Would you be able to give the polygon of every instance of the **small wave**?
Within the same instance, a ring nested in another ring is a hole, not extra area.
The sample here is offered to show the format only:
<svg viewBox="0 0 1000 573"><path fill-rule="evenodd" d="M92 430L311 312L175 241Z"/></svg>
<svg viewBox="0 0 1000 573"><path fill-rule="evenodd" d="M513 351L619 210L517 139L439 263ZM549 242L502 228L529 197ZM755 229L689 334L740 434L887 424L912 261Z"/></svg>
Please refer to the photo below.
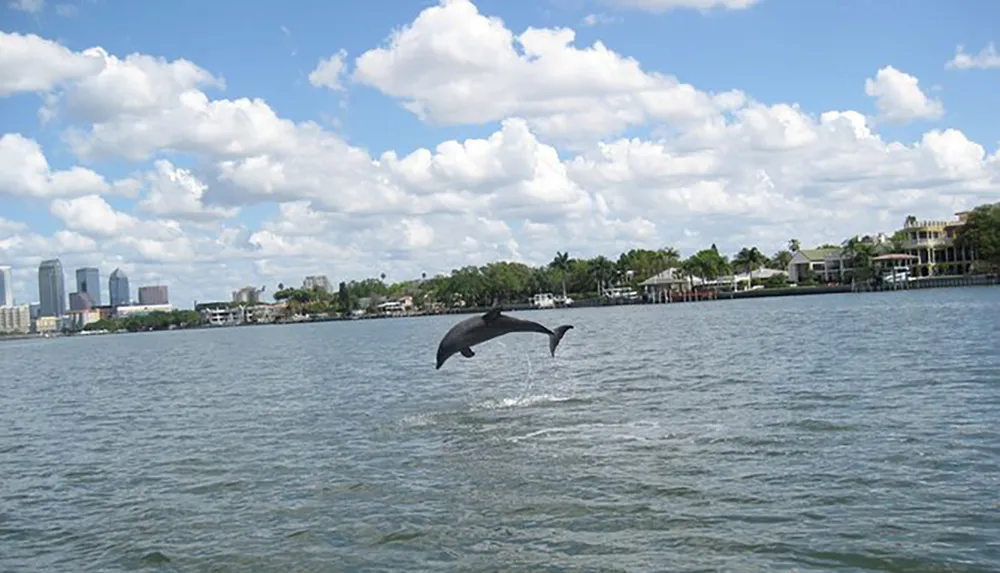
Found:
<svg viewBox="0 0 1000 573"><path fill-rule="evenodd" d="M554 405L572 405L587 404L591 402L590 398L580 397L563 397L546 394L542 395L511 397L489 400L473 405L469 411L496 410L523 407Z"/></svg>

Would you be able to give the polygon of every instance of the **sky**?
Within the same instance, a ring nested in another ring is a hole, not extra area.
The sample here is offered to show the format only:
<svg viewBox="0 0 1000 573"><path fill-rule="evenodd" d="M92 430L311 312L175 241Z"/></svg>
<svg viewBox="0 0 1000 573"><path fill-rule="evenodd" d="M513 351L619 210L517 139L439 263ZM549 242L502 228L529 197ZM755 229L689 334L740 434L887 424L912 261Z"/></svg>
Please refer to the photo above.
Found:
<svg viewBox="0 0 1000 573"><path fill-rule="evenodd" d="M1000 4L968 0L533 0L394 0L350 4L305 0L288 5L258 0L154 3L101 0L3 0L0 15L0 264L12 265L17 302L38 301L37 268L42 259L59 257L71 293L75 267L98 266L106 298L107 278L116 267L128 273L132 287L166 283L175 306L228 298L242 286L300 285L306 275L325 274L334 282L385 275L392 282L500 260L545 264L560 250L574 257L614 256L626 249L676 247L684 257L713 243L726 254L754 245L770 255L795 238L806 247L899 228L906 216L948 220L958 211L1000 199L1000 53Z"/></svg>

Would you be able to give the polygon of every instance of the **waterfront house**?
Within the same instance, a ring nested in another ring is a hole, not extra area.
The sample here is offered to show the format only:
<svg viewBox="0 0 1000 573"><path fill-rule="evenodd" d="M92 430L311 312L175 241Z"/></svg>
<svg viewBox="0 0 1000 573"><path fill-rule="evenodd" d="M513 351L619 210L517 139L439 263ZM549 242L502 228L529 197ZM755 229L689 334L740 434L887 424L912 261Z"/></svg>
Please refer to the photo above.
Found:
<svg viewBox="0 0 1000 573"><path fill-rule="evenodd" d="M973 273L976 260L976 256L972 249L955 246L956 233L966 220L967 212L958 212L954 220L918 220L912 217L907 218L901 231L904 235L903 247L907 255L912 256L911 276L916 278L938 276L959 276Z"/></svg>
<svg viewBox="0 0 1000 573"><path fill-rule="evenodd" d="M840 247L828 247L813 249L803 249L794 253L789 263L787 273L790 282L796 283L801 282L810 271L819 281L826 282L842 278L844 270Z"/></svg>
<svg viewBox="0 0 1000 573"><path fill-rule="evenodd" d="M673 299L671 293L683 293L691 291L693 286L702 286L705 281L699 277L690 277L683 275L678 268L668 268L660 273L643 281L639 285L643 290L643 297L649 302L666 302Z"/></svg>

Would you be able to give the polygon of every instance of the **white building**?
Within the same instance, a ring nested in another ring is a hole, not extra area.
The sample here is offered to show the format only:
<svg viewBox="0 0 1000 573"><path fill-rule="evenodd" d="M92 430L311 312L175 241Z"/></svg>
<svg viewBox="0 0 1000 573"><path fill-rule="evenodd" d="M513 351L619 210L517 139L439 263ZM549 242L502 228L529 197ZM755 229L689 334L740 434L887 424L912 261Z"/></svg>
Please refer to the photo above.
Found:
<svg viewBox="0 0 1000 573"><path fill-rule="evenodd" d="M152 312L172 312L173 308L171 304L151 304L149 305L136 305L120 306L115 309L117 316L124 317L148 314Z"/></svg>
<svg viewBox="0 0 1000 573"><path fill-rule="evenodd" d="M81 330L88 325L97 322L101 319L101 314L99 310L91 309L81 310L69 311L67 314L67 325L70 329L77 330Z"/></svg>
<svg viewBox="0 0 1000 573"><path fill-rule="evenodd" d="M789 281L795 283L801 282L810 270L817 280L824 282L841 278L844 270L841 258L841 249L835 246L834 248L806 249L800 250L794 253L788 265L788 273Z"/></svg>
<svg viewBox="0 0 1000 573"><path fill-rule="evenodd" d="M31 331L31 318L29 305L23 305L17 306L9 305L0 307L0 333L10 334L15 333L25 334Z"/></svg>
<svg viewBox="0 0 1000 573"><path fill-rule="evenodd" d="M286 306L279 304L271 305L263 304L250 306L241 305L235 306L216 306L204 308L199 312L207 324L214 326L233 326L248 323L271 323L283 315Z"/></svg>
<svg viewBox="0 0 1000 573"><path fill-rule="evenodd" d="M232 302L237 303L249 304L254 305L259 304L264 288L258 288L251 286L246 286L232 293Z"/></svg>

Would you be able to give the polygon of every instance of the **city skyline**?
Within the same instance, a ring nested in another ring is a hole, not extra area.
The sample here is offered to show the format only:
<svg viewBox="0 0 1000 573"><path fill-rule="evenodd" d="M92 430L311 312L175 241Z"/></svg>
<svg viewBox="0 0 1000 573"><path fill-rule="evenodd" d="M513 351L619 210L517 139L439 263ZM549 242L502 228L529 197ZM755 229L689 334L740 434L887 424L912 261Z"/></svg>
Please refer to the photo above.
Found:
<svg viewBox="0 0 1000 573"><path fill-rule="evenodd" d="M64 317L70 312L106 306L114 307L131 305L132 303L152 305L172 304L169 298L169 286L163 283L142 285L136 289L136 297L132 298L129 278L123 269L116 267L108 276L106 287L102 286L100 279L100 269L92 266L77 267L71 270L75 288L71 291L66 288L66 268L59 256L41 260L36 269L36 288L34 297L15 296L13 289L8 288L17 275L12 265L0 265L0 307L11 306L38 305L40 316ZM143 303L139 302L140 291L147 292L146 298L154 301ZM73 308L74 295L85 295L76 299L81 303L78 308ZM106 305L103 293L107 287L108 297Z"/></svg>

